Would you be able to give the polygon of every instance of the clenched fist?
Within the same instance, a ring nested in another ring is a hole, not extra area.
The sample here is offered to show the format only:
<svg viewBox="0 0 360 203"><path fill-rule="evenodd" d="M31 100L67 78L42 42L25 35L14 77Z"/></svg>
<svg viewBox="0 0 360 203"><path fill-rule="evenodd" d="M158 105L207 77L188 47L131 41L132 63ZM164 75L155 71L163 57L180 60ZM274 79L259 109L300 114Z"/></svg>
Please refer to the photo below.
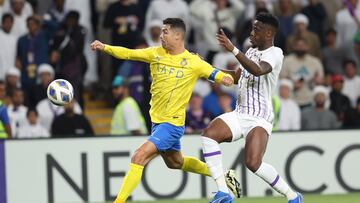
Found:
<svg viewBox="0 0 360 203"><path fill-rule="evenodd" d="M104 50L105 44L104 44L98 40L94 40L96 41L92 42L90 46L92 50L96 51L97 50L103 51Z"/></svg>
<svg viewBox="0 0 360 203"><path fill-rule="evenodd" d="M234 80L232 76L228 74L227 74L222 78L221 83L226 86L230 86L234 84Z"/></svg>

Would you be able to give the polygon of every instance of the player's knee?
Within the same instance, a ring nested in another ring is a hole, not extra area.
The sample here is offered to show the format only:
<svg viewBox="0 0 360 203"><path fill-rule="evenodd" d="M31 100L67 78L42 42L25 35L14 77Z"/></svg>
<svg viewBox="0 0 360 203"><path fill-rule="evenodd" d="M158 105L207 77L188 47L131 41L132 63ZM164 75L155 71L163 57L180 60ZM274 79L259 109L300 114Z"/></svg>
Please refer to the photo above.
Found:
<svg viewBox="0 0 360 203"><path fill-rule="evenodd" d="M211 128L207 127L202 131L202 136L205 137L213 139L215 138L216 134Z"/></svg>
<svg viewBox="0 0 360 203"><path fill-rule="evenodd" d="M262 162L263 161L259 158L258 157L246 156L245 160L245 164L248 169L253 172L256 172L259 168Z"/></svg>
<svg viewBox="0 0 360 203"><path fill-rule="evenodd" d="M131 159L131 162L135 164L142 165L143 165L146 159L145 154L143 150L138 150L140 149L136 150L134 154Z"/></svg>

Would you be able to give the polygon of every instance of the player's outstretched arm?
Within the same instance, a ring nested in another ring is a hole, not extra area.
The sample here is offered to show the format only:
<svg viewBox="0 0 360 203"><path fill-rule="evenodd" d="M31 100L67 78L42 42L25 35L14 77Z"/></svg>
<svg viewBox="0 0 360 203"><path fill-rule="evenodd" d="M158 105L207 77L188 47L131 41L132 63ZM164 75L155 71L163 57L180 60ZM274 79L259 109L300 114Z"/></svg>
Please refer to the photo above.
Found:
<svg viewBox="0 0 360 203"><path fill-rule="evenodd" d="M149 48L143 49L129 49L124 47L118 46L113 46L105 44L98 40L93 41L90 46L92 50L96 51L97 50L102 51L119 59L132 60L147 62L151 61L151 57L152 55L153 49Z"/></svg>
<svg viewBox="0 0 360 203"><path fill-rule="evenodd" d="M260 76L268 73L272 71L272 69L271 65L266 62L261 61L258 65L251 60L245 56L245 54L240 51L236 48L225 34L221 28L220 32L216 36L218 41L220 45L226 49L228 51L233 53L237 59L246 70L252 74L256 76Z"/></svg>

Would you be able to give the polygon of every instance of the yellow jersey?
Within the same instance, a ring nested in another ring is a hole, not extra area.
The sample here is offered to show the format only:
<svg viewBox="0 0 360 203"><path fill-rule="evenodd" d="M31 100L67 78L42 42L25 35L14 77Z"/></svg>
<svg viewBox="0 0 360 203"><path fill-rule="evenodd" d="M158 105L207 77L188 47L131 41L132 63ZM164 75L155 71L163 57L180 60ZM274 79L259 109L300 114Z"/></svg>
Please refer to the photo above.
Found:
<svg viewBox="0 0 360 203"><path fill-rule="evenodd" d="M120 59L142 61L150 64L150 70L152 81L150 92L152 96L150 103L151 106L150 111L151 121L154 123L163 123L167 122L176 126L182 126L185 124L186 108L196 82L200 78L206 78L219 83L226 73L219 71L203 60L196 54L191 53L186 50L182 53L177 55L171 55L162 47L151 47L144 49L128 49L123 47L115 46L105 45L104 52Z"/></svg>

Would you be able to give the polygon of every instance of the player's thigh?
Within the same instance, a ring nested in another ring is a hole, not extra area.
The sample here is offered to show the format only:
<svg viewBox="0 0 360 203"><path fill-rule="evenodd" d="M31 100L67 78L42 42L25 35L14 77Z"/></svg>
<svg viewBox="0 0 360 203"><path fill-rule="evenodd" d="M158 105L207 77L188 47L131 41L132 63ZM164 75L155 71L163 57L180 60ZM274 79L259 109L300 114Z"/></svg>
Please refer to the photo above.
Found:
<svg viewBox="0 0 360 203"><path fill-rule="evenodd" d="M202 136L210 138L218 142L218 143L225 142L231 142L232 140L232 133L230 128L225 122L225 121L218 117L211 121L207 128L204 129L202 135Z"/></svg>
<svg viewBox="0 0 360 203"><path fill-rule="evenodd" d="M145 165L159 154L159 153L154 143L153 143L149 141L145 141L145 143L144 143L137 149L132 157L131 162L140 165Z"/></svg>
<svg viewBox="0 0 360 203"><path fill-rule="evenodd" d="M181 152L180 151L176 151L173 150L169 151L161 152L160 154L162 157L164 161L167 166L168 167L172 169L180 169L182 167L183 163L183 156Z"/></svg>
<svg viewBox="0 0 360 203"><path fill-rule="evenodd" d="M160 152L173 150L176 151L180 151L181 149L180 139L183 136L185 127L183 126L175 126L169 123L163 123L159 124L153 125L152 134L149 136L148 141L152 142Z"/></svg>
<svg viewBox="0 0 360 203"><path fill-rule="evenodd" d="M250 131L246 137L245 150L245 162L248 167L251 170L257 170L257 169L260 165L265 152L268 140L268 136L269 136L267 132L264 128L257 126L259 127L256 127L251 130Z"/></svg>

